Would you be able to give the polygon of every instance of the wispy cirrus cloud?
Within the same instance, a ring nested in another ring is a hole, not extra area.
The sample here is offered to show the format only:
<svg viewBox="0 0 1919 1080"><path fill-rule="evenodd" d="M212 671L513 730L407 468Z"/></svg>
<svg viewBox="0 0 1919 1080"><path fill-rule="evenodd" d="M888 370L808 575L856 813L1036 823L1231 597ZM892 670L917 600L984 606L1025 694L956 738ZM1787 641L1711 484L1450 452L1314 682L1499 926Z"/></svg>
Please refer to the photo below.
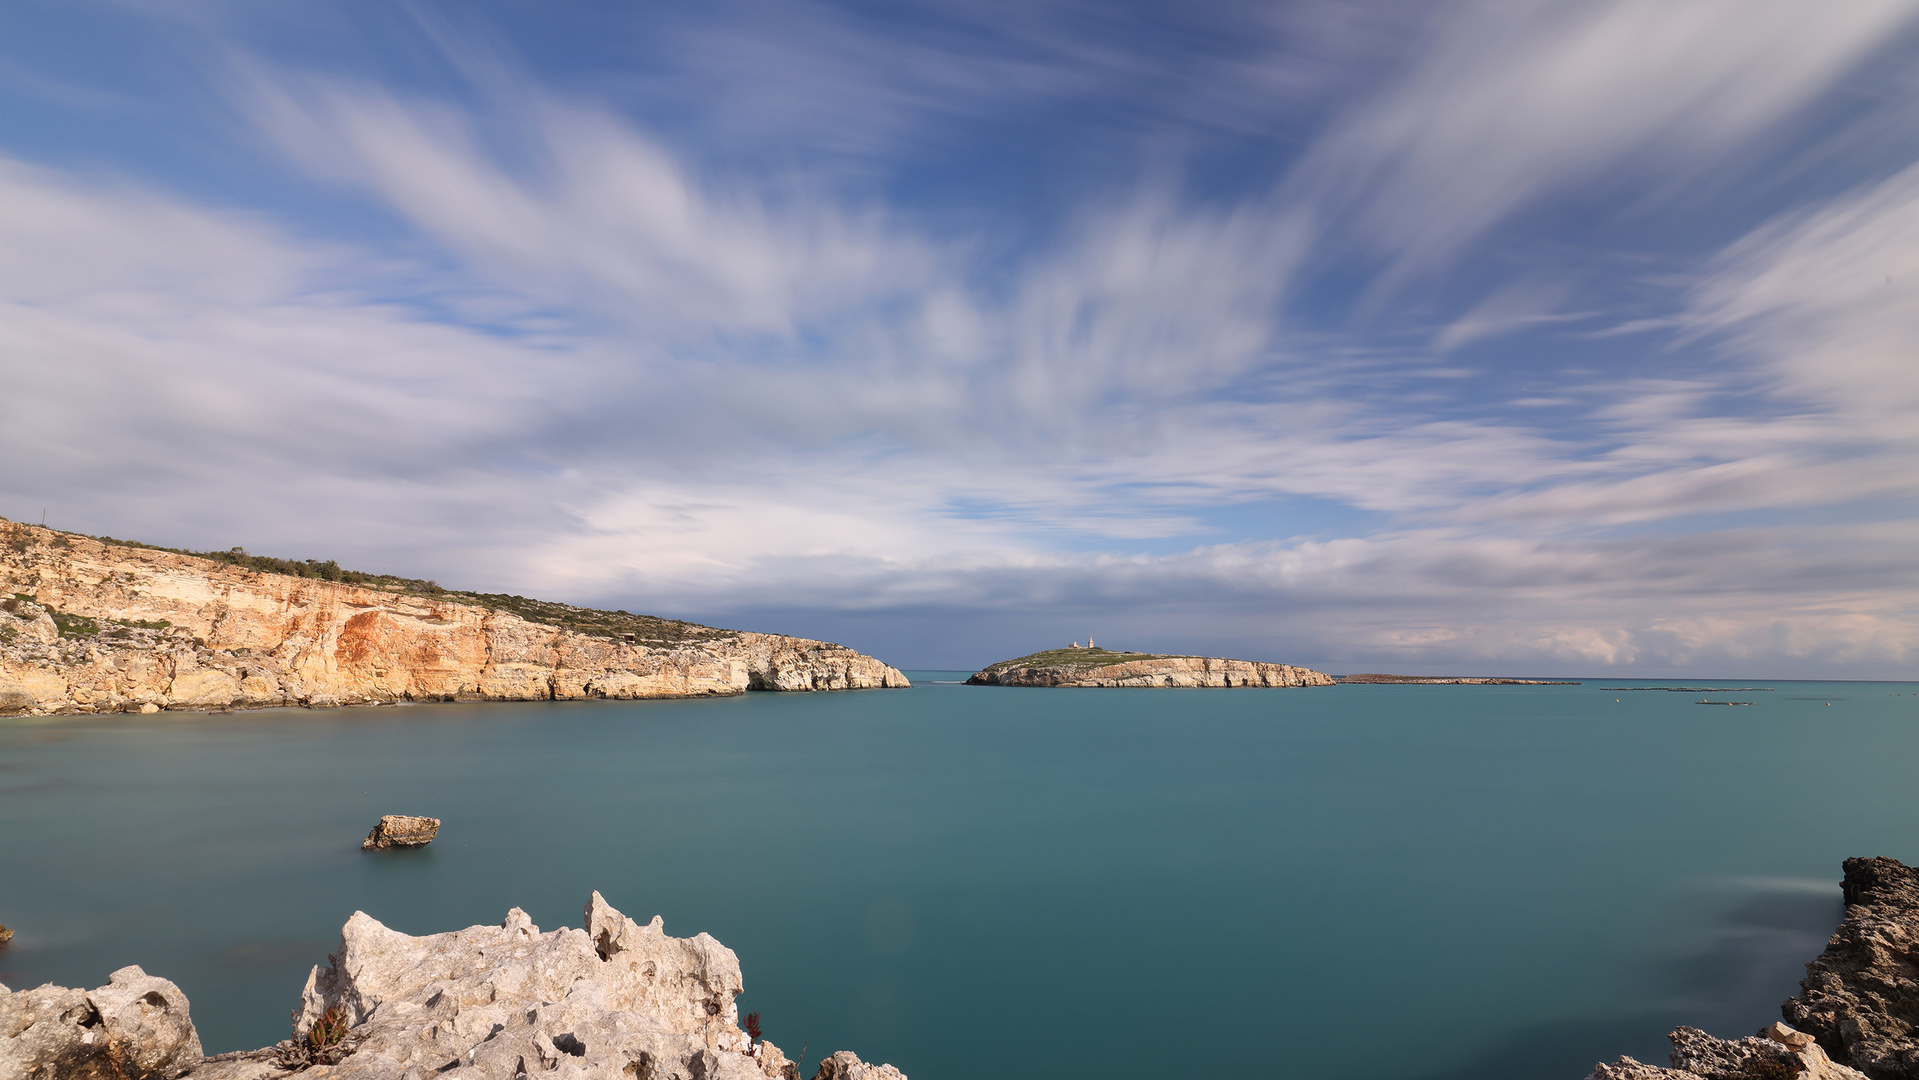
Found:
<svg viewBox="0 0 1919 1080"><path fill-rule="evenodd" d="M330 556L494 588L835 636L923 663L983 661L1013 635L1135 637L1140 644L1268 655L1337 667L1499 665L1513 671L1892 670L1914 659L1919 599L1909 566L1915 449L1901 422L1919 383L1900 361L1919 341L1901 290L1919 195L1905 174L1719 230L1746 240L1601 259L1575 273L1514 258L1491 234L1573 192L1720 167L1784 129L1913 17L1907 5L1873 3L1811 23L1794 7L1672 9L1621 0L1595 7L1446 5L1415 25L1387 10L1337 18L1318 5L1268 17L1216 10L1190 50L1162 50L1123 27L1068 58L1047 26L1080 16L1050 8L980 36L962 10L865 75L854 69L889 39L850 15L781 9L793 33L700 29L712 51L653 78L760 63L763 92L790 86L819 130L878 110L865 154L882 161L952 117L1108 94L1129 79L1175 89L1132 134L1217 106L1207 140L1280 126L1305 149L1234 184L1145 161L1042 221L963 213L805 166L739 168L733 147L700 148L497 46L473 47L456 13L420 22L464 84L453 93L254 50L224 86L262 157L374 224L345 237L278 210L226 208L139 181L0 162L0 327L11 384L37 408L0 431L0 456L28 463L3 490L17 512L61 499L87 531ZM1314 39L1362 59L1369 77L1272 69ZM774 60L821 33L839 43L786 76ZM1229 47L1209 35L1238 19L1259 29ZM865 77L908 89L867 103ZM723 107L779 117L751 93Z"/></svg>

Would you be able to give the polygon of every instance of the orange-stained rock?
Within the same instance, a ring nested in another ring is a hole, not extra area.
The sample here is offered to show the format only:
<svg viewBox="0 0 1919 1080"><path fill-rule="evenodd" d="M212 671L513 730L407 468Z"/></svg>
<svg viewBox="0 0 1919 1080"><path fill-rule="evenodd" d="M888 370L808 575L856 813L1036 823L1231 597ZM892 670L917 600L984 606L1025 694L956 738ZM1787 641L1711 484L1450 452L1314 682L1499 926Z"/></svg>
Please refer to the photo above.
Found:
<svg viewBox="0 0 1919 1080"><path fill-rule="evenodd" d="M695 640L672 646L639 644L528 621L509 612L447 599L245 569L193 556L117 545L0 520L0 710L46 713L291 705L324 706L412 701L687 697L737 694L749 690L862 689L911 685L898 670L840 645L783 636L706 630ZM94 620L93 632L58 633L53 615Z"/></svg>

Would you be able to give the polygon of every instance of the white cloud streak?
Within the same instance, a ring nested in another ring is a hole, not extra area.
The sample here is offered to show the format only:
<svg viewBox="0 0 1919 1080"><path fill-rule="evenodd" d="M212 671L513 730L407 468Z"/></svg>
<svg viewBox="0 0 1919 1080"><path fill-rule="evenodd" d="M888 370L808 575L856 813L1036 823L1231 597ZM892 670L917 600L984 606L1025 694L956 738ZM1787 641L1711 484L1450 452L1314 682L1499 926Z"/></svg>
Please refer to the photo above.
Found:
<svg viewBox="0 0 1919 1080"><path fill-rule="evenodd" d="M356 81L259 68L234 93L299 168L377 205L405 228L405 252L306 239L262 219L0 160L0 353L17 416L0 430L0 455L23 464L0 488L18 514L66 494L88 531L347 559L479 585L685 613L792 611L947 611L1022 623L1060 612L1181 644L1364 667L1473 661L1532 670L1888 669L1913 662L1919 628L1910 513L1832 513L1833 525L1787 524L1804 509L1917 497L1913 410L1919 180L1907 173L1761 228L1705 264L1668 322L1722 348L1720 364L1625 381L1600 373L1530 399L1559 419L1532 420L1478 383L1408 389L1422 372L1315 343L1282 319L1328 233L1320 189L1199 207L1164 185L1092 200L1060 237L987 272L991 236L935 239L906 219L848 209L841 196L708 174L607 110L515 84L505 122ZM1912 11L1875 2L1805 25L1800 8L1764 3L1733 20L1624 0L1594 8L1477 8L1434 30L1427 55L1308 154L1308 181L1352 180L1362 224L1413 266L1432 266L1521 208L1655 146L1709 158L1800 109ZM1563 288L1524 280L1444 324L1432 346L1443 352L1562 316ZM1315 498L1375 516L1355 537L1305 527L1219 544L1218 512Z"/></svg>

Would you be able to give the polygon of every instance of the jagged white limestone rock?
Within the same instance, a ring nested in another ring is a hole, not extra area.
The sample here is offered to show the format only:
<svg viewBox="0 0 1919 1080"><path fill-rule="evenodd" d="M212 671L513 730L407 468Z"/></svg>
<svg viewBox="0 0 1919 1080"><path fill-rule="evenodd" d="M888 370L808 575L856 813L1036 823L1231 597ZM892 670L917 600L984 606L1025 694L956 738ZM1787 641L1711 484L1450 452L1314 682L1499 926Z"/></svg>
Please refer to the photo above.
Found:
<svg viewBox="0 0 1919 1080"><path fill-rule="evenodd" d="M12 1080L66 1080L70 1078L142 1077L169 1080L187 1073L202 1063L202 1047L190 1019L188 998L170 981L148 975L137 965L113 971L108 984L91 991L45 985L12 993L0 984L0 1076Z"/></svg>

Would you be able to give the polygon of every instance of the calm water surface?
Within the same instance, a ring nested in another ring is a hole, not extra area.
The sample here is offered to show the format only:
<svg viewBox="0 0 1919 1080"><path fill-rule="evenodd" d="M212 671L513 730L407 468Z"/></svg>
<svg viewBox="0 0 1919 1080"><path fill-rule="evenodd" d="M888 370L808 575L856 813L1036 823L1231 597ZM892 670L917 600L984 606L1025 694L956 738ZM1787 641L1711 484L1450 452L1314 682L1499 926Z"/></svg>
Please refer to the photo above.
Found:
<svg viewBox="0 0 1919 1080"><path fill-rule="evenodd" d="M1919 859L1919 684L1767 683L1775 692L1722 695L1752 707L1695 706L1699 693L1624 692L1625 682L1562 687L1343 687L1293 690L1032 690L934 685L922 671L913 690L668 702L487 705L0 721L0 919L19 933L0 959L0 983L98 986L112 969L135 962L182 985L210 1053L281 1039L308 966L322 961L355 908L416 935L494 921L520 905L545 929L576 924L590 889L643 922L657 912L675 936L707 930L740 954L750 1008L789 1055L847 1048L926 1080L980 1077L1231 1075L1575 1079L1622 1052L1663 1063L1666 1031L1680 1021L1739 1036L1768 1023L1839 919L1838 862L1850 854ZM361 853L357 843L382 812L443 817L441 840L419 852Z"/></svg>

